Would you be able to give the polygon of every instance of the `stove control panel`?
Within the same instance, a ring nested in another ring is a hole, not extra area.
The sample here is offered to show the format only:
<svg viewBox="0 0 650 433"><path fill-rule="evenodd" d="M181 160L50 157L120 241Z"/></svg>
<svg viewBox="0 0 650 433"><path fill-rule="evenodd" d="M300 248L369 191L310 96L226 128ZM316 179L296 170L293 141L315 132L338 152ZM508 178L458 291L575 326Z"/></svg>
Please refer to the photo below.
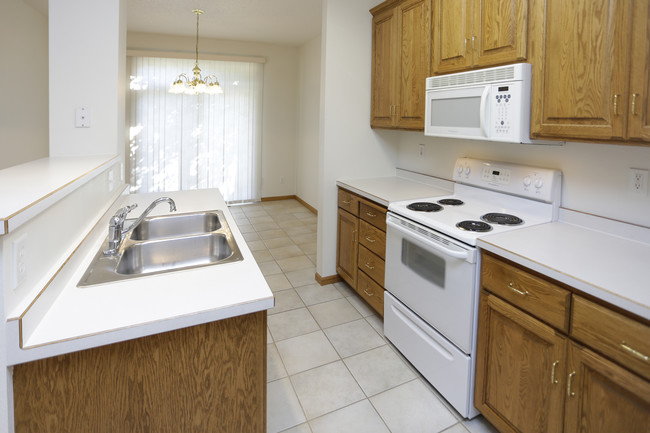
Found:
<svg viewBox="0 0 650 433"><path fill-rule="evenodd" d="M559 202L561 183L561 172L558 170L519 165L503 162L486 161L469 158L459 158L456 163L453 175L453 179L457 182L468 185L476 186L490 190L497 191L550 203Z"/></svg>

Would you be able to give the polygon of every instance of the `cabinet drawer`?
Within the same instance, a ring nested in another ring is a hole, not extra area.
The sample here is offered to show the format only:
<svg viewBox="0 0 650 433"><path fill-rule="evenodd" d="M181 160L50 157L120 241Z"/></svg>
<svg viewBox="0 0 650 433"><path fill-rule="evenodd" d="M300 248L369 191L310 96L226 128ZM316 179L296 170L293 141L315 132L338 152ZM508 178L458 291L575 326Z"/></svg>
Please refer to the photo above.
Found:
<svg viewBox="0 0 650 433"><path fill-rule="evenodd" d="M514 305L559 329L568 332L569 309L571 292L547 280L534 275L487 254L483 254L481 277L481 284L486 289L510 302Z"/></svg>
<svg viewBox="0 0 650 433"><path fill-rule="evenodd" d="M359 215L359 197L346 190L339 188L338 195L338 207L341 208L354 215L357 216Z"/></svg>
<svg viewBox="0 0 650 433"><path fill-rule="evenodd" d="M646 378L650 380L650 326L625 316L579 296L574 295L572 313L571 336Z"/></svg>
<svg viewBox="0 0 650 433"><path fill-rule="evenodd" d="M386 208L377 205L366 201L361 201L359 207L359 217L364 220L381 230L385 232L386 230Z"/></svg>
<svg viewBox="0 0 650 433"><path fill-rule="evenodd" d="M361 245L359 245L358 262L358 267L380 285L383 287L384 283L385 261Z"/></svg>
<svg viewBox="0 0 650 433"><path fill-rule="evenodd" d="M386 241L386 234L382 231L363 220L359 220L359 243L383 259L385 259Z"/></svg>
<svg viewBox="0 0 650 433"><path fill-rule="evenodd" d="M357 291L362 298L369 304L383 317L384 293L384 288L375 282L363 272L358 272L358 282Z"/></svg>

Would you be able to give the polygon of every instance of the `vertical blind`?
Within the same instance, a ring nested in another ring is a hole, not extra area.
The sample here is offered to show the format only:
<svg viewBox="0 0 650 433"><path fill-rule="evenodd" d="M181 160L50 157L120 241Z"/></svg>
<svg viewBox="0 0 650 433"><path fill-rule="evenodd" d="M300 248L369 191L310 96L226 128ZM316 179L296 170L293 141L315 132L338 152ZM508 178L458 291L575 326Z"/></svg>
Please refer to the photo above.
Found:
<svg viewBox="0 0 650 433"><path fill-rule="evenodd" d="M213 74L217 76L225 93L214 95L203 94L199 95L170 94L169 86L181 72L190 73L194 65L194 60L149 57L131 57L130 63L129 116L129 180L132 192L157 192L212 188L218 188L228 203L259 201L261 192L261 136L263 65L258 63L200 60L203 76Z"/></svg>

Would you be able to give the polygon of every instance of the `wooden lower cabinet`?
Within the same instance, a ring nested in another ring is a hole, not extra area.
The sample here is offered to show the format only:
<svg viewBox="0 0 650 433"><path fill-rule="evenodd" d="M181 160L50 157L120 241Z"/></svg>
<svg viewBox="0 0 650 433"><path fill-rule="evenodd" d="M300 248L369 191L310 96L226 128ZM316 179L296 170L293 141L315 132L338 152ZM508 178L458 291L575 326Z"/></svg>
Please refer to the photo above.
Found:
<svg viewBox="0 0 650 433"><path fill-rule="evenodd" d="M483 252L474 405L501 433L646 433L650 432L650 381L646 380L647 367L633 359L646 359L650 326L648 322L587 299L566 286L491 254ZM564 291L572 292L570 302L552 302L540 295L551 287L558 301L565 299ZM563 328L564 320L554 319L571 313L571 329ZM510 291L518 295L511 298ZM547 284L539 282L546 278Z"/></svg>
<svg viewBox="0 0 650 433"><path fill-rule="evenodd" d="M343 188L339 188L338 195L337 252L337 274L345 281L378 313L383 316L383 305L385 265L386 235L386 207L359 196Z"/></svg>
<svg viewBox="0 0 650 433"><path fill-rule="evenodd" d="M564 396L563 378L565 369L566 338L556 333L553 329L493 295L483 292L480 306L478 352L476 376L475 407L502 432L543 433L562 433L562 419L561 415Z"/></svg>
<svg viewBox="0 0 650 433"><path fill-rule="evenodd" d="M219 321L14 366L13 373L15 433L65 432L70 433L135 433L142 432L171 433L189 432L196 433L231 432L266 433L266 311Z"/></svg>
<svg viewBox="0 0 650 433"><path fill-rule="evenodd" d="M357 239L359 227L359 218L340 208L338 209L337 234L337 264L336 269L338 274L351 286L355 288L357 284L358 243Z"/></svg>
<svg viewBox="0 0 650 433"><path fill-rule="evenodd" d="M571 343L568 360L570 387L567 383L567 390L565 420L565 433L610 433L614 432L637 433L646 433L650 431L650 383L639 378L616 364L593 352L575 343Z"/></svg>

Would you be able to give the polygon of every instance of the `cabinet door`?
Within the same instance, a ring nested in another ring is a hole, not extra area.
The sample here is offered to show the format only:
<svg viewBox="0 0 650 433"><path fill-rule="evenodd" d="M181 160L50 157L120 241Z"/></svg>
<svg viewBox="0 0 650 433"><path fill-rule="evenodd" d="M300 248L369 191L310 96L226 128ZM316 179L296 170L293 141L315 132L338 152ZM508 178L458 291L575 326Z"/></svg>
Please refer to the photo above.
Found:
<svg viewBox="0 0 650 433"><path fill-rule="evenodd" d="M565 418L565 433L609 433L614 432L637 433L647 433L650 425L650 383L592 352L572 342L569 349L568 368L570 376L567 380L567 394Z"/></svg>
<svg viewBox="0 0 650 433"><path fill-rule="evenodd" d="M487 292L482 292L480 302L479 325L477 349L475 405L486 418L502 432L545 433L558 433L562 431L562 410L564 398L564 388L566 349L566 338L556 333L553 329Z"/></svg>
<svg viewBox="0 0 650 433"><path fill-rule="evenodd" d="M392 127L394 123L395 103L395 97L396 53L396 43L397 33L394 9L389 9L373 17L372 32L372 59L371 112L371 127Z"/></svg>
<svg viewBox="0 0 650 433"><path fill-rule="evenodd" d="M407 0L398 6L396 10L398 27L399 57L397 64L397 77L398 95L396 111L398 128L424 130L425 98L425 82L431 71L431 0Z"/></svg>
<svg viewBox="0 0 650 433"><path fill-rule="evenodd" d="M433 0L433 20L432 24L433 32L433 71L438 74L460 71L471 67L473 63L472 54L472 39L473 27L472 4L474 0Z"/></svg>
<svg viewBox="0 0 650 433"><path fill-rule="evenodd" d="M526 60L527 32L528 0L475 0L474 13L474 61L479 67Z"/></svg>
<svg viewBox="0 0 650 433"><path fill-rule="evenodd" d="M337 273L353 288L357 288L357 267L358 245L357 237L359 224L358 218L341 209L338 209L338 216L337 251Z"/></svg>
<svg viewBox="0 0 650 433"><path fill-rule="evenodd" d="M632 51L630 79L630 112L628 126L629 139L650 141L650 8L648 2L643 0L634 1Z"/></svg>
<svg viewBox="0 0 650 433"><path fill-rule="evenodd" d="M542 39L534 42L536 47L533 63L532 125L530 130L533 136L599 139L622 138L625 133L628 108L629 32L631 24L631 2L624 0L546 0L546 12L544 16L535 16L535 34Z"/></svg>

